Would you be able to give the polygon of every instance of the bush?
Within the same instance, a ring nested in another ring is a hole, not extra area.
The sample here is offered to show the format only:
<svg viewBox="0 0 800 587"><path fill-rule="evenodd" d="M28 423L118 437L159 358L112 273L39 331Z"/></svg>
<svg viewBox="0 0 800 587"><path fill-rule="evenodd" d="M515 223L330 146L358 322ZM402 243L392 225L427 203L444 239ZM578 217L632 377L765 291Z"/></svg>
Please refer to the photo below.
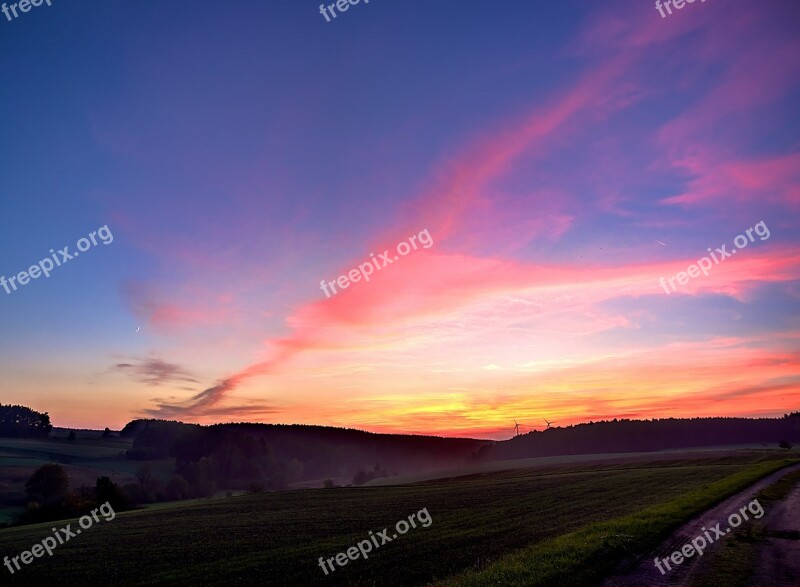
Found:
<svg viewBox="0 0 800 587"><path fill-rule="evenodd" d="M63 503L63 510L65 515L74 516L79 516L89 511L97 505L95 490L90 487L80 487L67 495Z"/></svg>

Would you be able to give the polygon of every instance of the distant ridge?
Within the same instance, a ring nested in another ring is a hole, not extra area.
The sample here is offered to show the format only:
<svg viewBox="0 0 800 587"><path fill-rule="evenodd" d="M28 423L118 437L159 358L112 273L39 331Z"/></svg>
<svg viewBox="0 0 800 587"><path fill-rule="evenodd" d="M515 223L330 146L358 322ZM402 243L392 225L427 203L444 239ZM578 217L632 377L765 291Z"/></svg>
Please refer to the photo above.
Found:
<svg viewBox="0 0 800 587"><path fill-rule="evenodd" d="M205 477L220 486L231 487L245 486L249 483L267 480L267 488L284 488L287 483L307 482L327 478L359 484L370 478L432 470L461 465L472 459L480 448L493 441L462 438L446 438L435 436L372 433L359 430L310 425L290 424L231 423L206 426L161 420L135 420L126 425L119 436L133 439L133 447L126 453L128 459L145 461L175 458L176 472L192 478Z"/></svg>
<svg viewBox="0 0 800 587"><path fill-rule="evenodd" d="M675 418L646 420L616 419L609 421L593 422L530 432L510 439L480 448L477 459L487 461L580 454L631 452L643 452L696 447L744 444L762 444L776 448L781 441L796 444L800 443L800 411L777 418L727 418L719 417L680 419Z"/></svg>

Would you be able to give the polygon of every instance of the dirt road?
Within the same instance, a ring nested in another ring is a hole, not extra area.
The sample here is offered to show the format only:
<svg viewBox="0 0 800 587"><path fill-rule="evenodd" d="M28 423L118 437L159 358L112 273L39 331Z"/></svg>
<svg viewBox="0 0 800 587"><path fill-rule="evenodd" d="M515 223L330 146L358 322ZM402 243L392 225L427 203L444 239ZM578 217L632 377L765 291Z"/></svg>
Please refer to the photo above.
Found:
<svg viewBox="0 0 800 587"><path fill-rule="evenodd" d="M719 523L723 533L728 527L728 516L750 503L757 493L790 472L800 470L800 465L793 465L768 476L745 490L727 499L713 508L691 520L677 530L666 540L636 563L631 570L611 576L601 583L602 587L650 587L673 586L687 587L703 572L704 567L717 550L724 546L725 537L721 537L707 547L703 556L694 555L678 565L671 563L671 569L662 574L654 563L654 558L664 559L703 533L701 529L709 530ZM800 583L800 540L793 539L800 530L800 485L782 501L773 505L758 522L766 526L769 539L758 546L757 585L773 585L797 587ZM744 521L743 526L751 522ZM709 534L714 537L713 531Z"/></svg>
<svg viewBox="0 0 800 587"><path fill-rule="evenodd" d="M783 501L775 505L765 518L768 538L759 545L758 560L756 567L754 585L765 585L785 587L797 587L800 583L800 485L797 485Z"/></svg>

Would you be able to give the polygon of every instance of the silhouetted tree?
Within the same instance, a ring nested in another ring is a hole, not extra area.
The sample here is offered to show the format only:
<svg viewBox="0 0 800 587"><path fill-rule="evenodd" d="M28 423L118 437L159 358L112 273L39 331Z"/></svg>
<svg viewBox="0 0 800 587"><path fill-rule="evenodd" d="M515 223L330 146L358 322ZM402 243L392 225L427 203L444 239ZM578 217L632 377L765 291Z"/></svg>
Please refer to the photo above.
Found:
<svg viewBox="0 0 800 587"><path fill-rule="evenodd" d="M28 495L44 504L48 503L50 500L63 497L67 492L69 484L69 478L64 468L60 465L51 463L43 465L37 469L27 481L25 485L25 488Z"/></svg>
<svg viewBox="0 0 800 587"><path fill-rule="evenodd" d="M135 477L137 481L142 488L146 490L148 489L152 480L152 468L149 464L145 463L138 467L135 473Z"/></svg>
<svg viewBox="0 0 800 587"><path fill-rule="evenodd" d="M52 427L48 413L40 413L26 407L17 405L0 405L0 437L45 437L51 432Z"/></svg>
<svg viewBox="0 0 800 587"><path fill-rule="evenodd" d="M95 491L98 503L102 503L109 502L112 508L116 511L121 511L127 508L127 503L124 495L118 485L112 482L110 478L106 476L102 476L97 479Z"/></svg>

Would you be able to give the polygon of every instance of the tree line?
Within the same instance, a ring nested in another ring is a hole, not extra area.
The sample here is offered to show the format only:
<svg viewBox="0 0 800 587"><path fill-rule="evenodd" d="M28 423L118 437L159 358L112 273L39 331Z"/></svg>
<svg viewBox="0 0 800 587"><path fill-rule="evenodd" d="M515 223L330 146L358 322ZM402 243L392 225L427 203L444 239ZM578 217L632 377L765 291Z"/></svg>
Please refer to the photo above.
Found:
<svg viewBox="0 0 800 587"><path fill-rule="evenodd" d="M21 525L52 521L61 519L77 517L87 514L93 509L108 501L115 512L129 510L132 505L122 489L107 476L98 477L94 487L81 487L70 490L70 480L64 467L59 464L49 463L38 467L25 483L25 492L29 500L25 511L16 518L14 525Z"/></svg>
<svg viewBox="0 0 800 587"><path fill-rule="evenodd" d="M41 413L24 406L18 405L4 405L0 404L0 437L25 438L39 438L48 436L52 429L48 413Z"/></svg>
<svg viewBox="0 0 800 587"><path fill-rule="evenodd" d="M133 447L126 453L129 459L146 461L174 457L176 475L185 480L192 495L205 495L219 489L276 490L285 489L289 483L327 479L332 483L333 478L359 485L375 478L463 464L478 449L489 441L408 435L375 434L358 430L316 426L256 424L245 423L204 426L157 420L137 420L128 424L120 433L122 437L134 437Z"/></svg>
<svg viewBox="0 0 800 587"><path fill-rule="evenodd" d="M800 412L795 412L779 418L676 418L645 420L619 419L587 423L530 432L479 450L477 458L481 460L497 460L578 454L634 452L644 452L695 447L753 444L775 447L800 443Z"/></svg>

